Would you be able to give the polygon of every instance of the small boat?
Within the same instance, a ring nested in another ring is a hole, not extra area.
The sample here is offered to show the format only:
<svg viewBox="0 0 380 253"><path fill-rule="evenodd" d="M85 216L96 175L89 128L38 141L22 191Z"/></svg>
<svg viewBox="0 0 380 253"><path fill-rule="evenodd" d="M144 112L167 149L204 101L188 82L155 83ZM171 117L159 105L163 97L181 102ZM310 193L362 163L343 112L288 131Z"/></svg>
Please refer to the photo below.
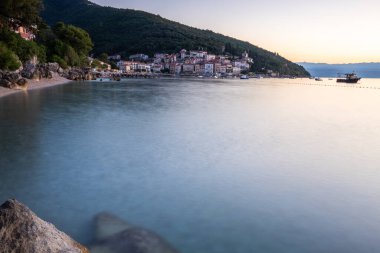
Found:
<svg viewBox="0 0 380 253"><path fill-rule="evenodd" d="M241 79L245 80L249 79L248 75L241 75L240 78Z"/></svg>
<svg viewBox="0 0 380 253"><path fill-rule="evenodd" d="M359 77L354 73L347 73L344 78L339 78L338 77L337 82L342 83L358 83L359 79L360 80L362 79Z"/></svg>
<svg viewBox="0 0 380 253"><path fill-rule="evenodd" d="M315 81L322 81L324 80L319 77L317 77L316 76Z"/></svg>

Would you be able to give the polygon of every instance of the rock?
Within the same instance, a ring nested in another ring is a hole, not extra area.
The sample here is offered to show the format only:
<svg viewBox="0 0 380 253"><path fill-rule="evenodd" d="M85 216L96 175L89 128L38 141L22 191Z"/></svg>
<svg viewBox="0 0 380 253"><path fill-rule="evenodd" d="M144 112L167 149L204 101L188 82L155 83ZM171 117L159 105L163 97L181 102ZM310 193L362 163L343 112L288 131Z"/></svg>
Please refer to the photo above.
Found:
<svg viewBox="0 0 380 253"><path fill-rule="evenodd" d="M24 78L22 78L18 80L17 83L19 89L26 90L28 86L28 81Z"/></svg>
<svg viewBox="0 0 380 253"><path fill-rule="evenodd" d="M39 80L40 78L40 74L36 64L28 63L26 65L25 63L23 70L21 72L21 76L28 79Z"/></svg>
<svg viewBox="0 0 380 253"><path fill-rule="evenodd" d="M46 66L48 70L48 71L52 72L57 73L60 68L59 64L57 63L47 63Z"/></svg>
<svg viewBox="0 0 380 253"><path fill-rule="evenodd" d="M154 232L141 228L132 226L123 220L110 214L102 213L95 217L96 229L96 242L90 249L91 253L178 253L167 241Z"/></svg>
<svg viewBox="0 0 380 253"><path fill-rule="evenodd" d="M7 80L12 83L16 83L18 79L19 81L20 77L20 74L15 72L7 72L7 74L6 72L4 76L3 74L3 79Z"/></svg>
<svg viewBox="0 0 380 253"><path fill-rule="evenodd" d="M95 239L98 240L102 240L107 238L108 237L133 227L125 221L115 216L108 213L99 213L95 218L95 224L96 228L95 233Z"/></svg>
<svg viewBox="0 0 380 253"><path fill-rule="evenodd" d="M29 79L38 80L42 79L43 78L51 79L53 77L54 73L59 73L57 72L61 69L60 68L58 63L54 63L36 64L29 63L25 64L22 71L21 72L22 77Z"/></svg>
<svg viewBox="0 0 380 253"><path fill-rule="evenodd" d="M12 83L9 81L5 79L0 79L0 86L7 88L11 88Z"/></svg>
<svg viewBox="0 0 380 253"><path fill-rule="evenodd" d="M89 251L83 246L76 242L64 233L58 230L55 226L40 219L28 208L16 200L7 200L0 208L0 241L1 253L84 253L89 253Z"/></svg>
<svg viewBox="0 0 380 253"><path fill-rule="evenodd" d="M92 72L90 68L72 68L63 71L62 76L70 80L78 81L89 80L93 80L94 77Z"/></svg>

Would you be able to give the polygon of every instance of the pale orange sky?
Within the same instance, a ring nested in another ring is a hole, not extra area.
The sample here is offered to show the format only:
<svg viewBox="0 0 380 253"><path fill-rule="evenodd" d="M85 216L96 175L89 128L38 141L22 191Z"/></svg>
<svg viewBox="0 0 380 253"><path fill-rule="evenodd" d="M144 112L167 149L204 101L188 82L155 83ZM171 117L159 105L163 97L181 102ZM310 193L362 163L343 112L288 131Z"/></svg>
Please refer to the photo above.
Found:
<svg viewBox="0 0 380 253"><path fill-rule="evenodd" d="M194 0L190 1L176 0L131 0L127 1L119 0L95 0L94 2L104 5L143 10L160 15L166 18L199 28L208 29L244 40L279 54L295 62L305 61L312 62L340 63L363 62L380 62L380 0L323 0L317 1L303 0L268 0L264 1L246 0L235 2L228 0Z"/></svg>

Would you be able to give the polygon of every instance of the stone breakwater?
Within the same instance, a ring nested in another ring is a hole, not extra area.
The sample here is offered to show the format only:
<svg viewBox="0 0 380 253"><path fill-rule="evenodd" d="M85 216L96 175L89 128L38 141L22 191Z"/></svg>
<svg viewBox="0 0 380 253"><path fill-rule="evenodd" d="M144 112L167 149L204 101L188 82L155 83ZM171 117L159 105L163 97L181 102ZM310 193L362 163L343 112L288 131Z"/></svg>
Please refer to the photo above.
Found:
<svg viewBox="0 0 380 253"><path fill-rule="evenodd" d="M12 72L6 71L0 71L0 86L11 89L20 90L25 90L28 88L28 84L31 80L38 81L46 79L47 80L51 79L55 76L60 76L65 78L69 80L78 81L91 80L96 79L92 72L90 68L74 68L62 69L58 63L32 64L26 63L20 70Z"/></svg>
<svg viewBox="0 0 380 253"><path fill-rule="evenodd" d="M119 218L109 213L101 213L95 216L94 220L95 224L94 237L94 241L90 247L90 251L64 233L60 231L53 225L41 219L27 207L16 200L9 200L0 206L0 253L15 253L19 252L24 253L101 253L179 253L164 239L156 233L143 228L134 226Z"/></svg>

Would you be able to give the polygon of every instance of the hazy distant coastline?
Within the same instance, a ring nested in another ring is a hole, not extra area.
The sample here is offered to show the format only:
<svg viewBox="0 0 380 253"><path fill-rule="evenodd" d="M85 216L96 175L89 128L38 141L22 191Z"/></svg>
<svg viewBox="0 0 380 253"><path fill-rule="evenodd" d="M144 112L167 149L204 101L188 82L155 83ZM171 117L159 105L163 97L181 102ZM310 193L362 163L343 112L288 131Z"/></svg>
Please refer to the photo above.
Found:
<svg viewBox="0 0 380 253"><path fill-rule="evenodd" d="M361 63L339 64L313 63L304 62L297 63L304 67L312 76L325 77L336 77L338 73L347 73L355 71L358 75L364 78L380 78L380 63Z"/></svg>

